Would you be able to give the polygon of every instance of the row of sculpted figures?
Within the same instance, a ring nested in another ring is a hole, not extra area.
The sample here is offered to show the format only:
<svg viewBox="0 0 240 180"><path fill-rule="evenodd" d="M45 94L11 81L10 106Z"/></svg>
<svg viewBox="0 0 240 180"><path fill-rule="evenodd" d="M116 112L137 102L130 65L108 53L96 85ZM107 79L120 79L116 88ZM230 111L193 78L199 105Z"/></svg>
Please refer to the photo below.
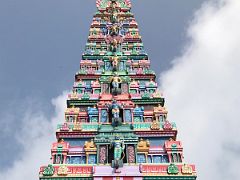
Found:
<svg viewBox="0 0 240 180"><path fill-rule="evenodd" d="M160 105L156 106L145 105L146 109L142 106L135 105L130 102L122 102L114 99L108 102L104 102L92 107L88 106L82 107L81 108L77 107L70 107L66 109L65 115L65 119L66 123L92 123L111 124L114 126L118 126L122 124L122 123L127 124L136 124L148 125L154 122L159 122L163 127L167 121L167 113L168 113L166 109Z"/></svg>
<svg viewBox="0 0 240 180"><path fill-rule="evenodd" d="M179 163L183 162L183 149L180 141L175 141L171 139L163 141L163 145L155 146L151 146L151 140L140 138L136 141L126 141L119 136L110 136L107 141L105 140L103 144L97 139L90 139L84 142L84 139L80 139L68 140L60 139L57 143L53 143L51 151L52 156L52 163L55 164L111 164L113 168L117 169L126 163L131 164L139 163L137 164L152 163ZM76 141L83 142L78 146L74 146L72 141Z"/></svg>

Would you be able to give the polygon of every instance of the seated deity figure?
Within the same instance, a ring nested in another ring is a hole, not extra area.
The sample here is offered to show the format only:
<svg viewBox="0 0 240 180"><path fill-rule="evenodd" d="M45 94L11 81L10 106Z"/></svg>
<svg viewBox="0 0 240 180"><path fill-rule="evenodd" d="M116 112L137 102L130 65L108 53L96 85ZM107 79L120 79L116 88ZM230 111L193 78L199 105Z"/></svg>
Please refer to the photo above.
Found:
<svg viewBox="0 0 240 180"><path fill-rule="evenodd" d="M119 33L119 29L120 29L118 25L116 24L115 24L111 26L110 29L110 35L113 36L117 36Z"/></svg>
<svg viewBox="0 0 240 180"><path fill-rule="evenodd" d="M117 52L118 46L119 43L117 39L113 39L112 44L111 42L110 50L113 52Z"/></svg>
<svg viewBox="0 0 240 180"><path fill-rule="evenodd" d="M114 57L110 57L111 63L112 61L113 70L117 70L120 58L117 56L112 56Z"/></svg>
<svg viewBox="0 0 240 180"><path fill-rule="evenodd" d="M118 21L118 12L115 8L117 7L114 7L113 12L111 15L111 22L113 23L117 23Z"/></svg>
<svg viewBox="0 0 240 180"><path fill-rule="evenodd" d="M122 81L120 77L119 76L115 74L112 78L112 85L114 89L119 89L119 86Z"/></svg>
<svg viewBox="0 0 240 180"><path fill-rule="evenodd" d="M105 26L103 29L102 27L102 33L104 36L108 34L108 30Z"/></svg>

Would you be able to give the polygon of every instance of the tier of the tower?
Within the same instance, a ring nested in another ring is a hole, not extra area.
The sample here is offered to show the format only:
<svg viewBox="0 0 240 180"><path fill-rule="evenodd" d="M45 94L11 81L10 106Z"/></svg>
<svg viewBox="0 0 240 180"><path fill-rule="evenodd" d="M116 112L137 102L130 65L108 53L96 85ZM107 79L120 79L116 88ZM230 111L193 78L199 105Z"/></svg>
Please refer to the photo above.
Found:
<svg viewBox="0 0 240 180"><path fill-rule="evenodd" d="M57 138L57 142L52 144L51 155L51 164L40 168L40 180L59 178L66 179L76 179L86 178L99 180L104 177L130 177L142 179L147 179L148 175L164 178L169 175L171 180L171 178L180 177L192 180L196 179L195 165L188 165L183 163L183 150L181 142L176 140L177 132L176 126L174 122L169 122L167 116L168 113L164 105L164 99L158 88L154 71L150 67L150 60L144 48L136 20L131 12L131 4L130 0L97 0L97 12L93 18L84 52L80 61L80 69L76 74L72 92L68 95L67 106L65 113L65 122L58 125L56 134ZM125 173L128 171L133 173Z"/></svg>

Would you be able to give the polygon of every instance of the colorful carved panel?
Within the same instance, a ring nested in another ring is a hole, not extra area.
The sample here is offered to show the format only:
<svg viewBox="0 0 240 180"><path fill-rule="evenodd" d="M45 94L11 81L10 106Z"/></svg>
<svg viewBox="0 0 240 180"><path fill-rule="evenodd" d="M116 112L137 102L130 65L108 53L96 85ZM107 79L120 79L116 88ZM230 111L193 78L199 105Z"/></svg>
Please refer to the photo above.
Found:
<svg viewBox="0 0 240 180"><path fill-rule="evenodd" d="M127 149L128 155L128 163L135 163L135 149L133 145L128 145Z"/></svg>
<svg viewBox="0 0 240 180"><path fill-rule="evenodd" d="M102 123L107 123L108 121L108 113L106 109L102 109L104 110L101 110L101 120L100 118L101 122Z"/></svg>
<svg viewBox="0 0 240 180"><path fill-rule="evenodd" d="M100 146L99 151L99 162L100 164L104 164L107 163L107 146Z"/></svg>
<svg viewBox="0 0 240 180"><path fill-rule="evenodd" d="M126 109L125 111L124 109L124 116L125 120L124 118L125 122L130 123L132 122L132 115L131 110Z"/></svg>
<svg viewBox="0 0 240 180"><path fill-rule="evenodd" d="M65 166L67 165L55 166L54 164L54 166L50 164L46 167L41 167L40 170L40 174L41 174L49 179L49 176L55 176L52 178L56 179L56 176L70 176L72 177L76 175L82 175L80 176L88 175L93 173L93 169L92 166Z"/></svg>

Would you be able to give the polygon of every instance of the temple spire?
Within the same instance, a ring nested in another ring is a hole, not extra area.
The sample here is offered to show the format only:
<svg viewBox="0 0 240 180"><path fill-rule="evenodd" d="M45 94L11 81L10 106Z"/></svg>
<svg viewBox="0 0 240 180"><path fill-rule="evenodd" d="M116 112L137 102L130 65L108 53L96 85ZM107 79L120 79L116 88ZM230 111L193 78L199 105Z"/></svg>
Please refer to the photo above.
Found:
<svg viewBox="0 0 240 180"><path fill-rule="evenodd" d="M90 180L119 179L126 180L177 179L181 179L196 180L196 174L195 165L184 162L182 144L177 138L177 128L175 122L170 122L167 117L168 112L165 107L165 100L159 91L156 79L156 73L150 68L150 60L146 52L139 32L138 25L131 10L131 4L130 0L96 0L97 10L94 16L91 24L88 39L80 63L80 69L75 75L75 79L72 93L68 94L67 107L65 114L65 121L57 126L56 136L58 140L52 144L51 153L51 164L40 167L40 180L53 180L57 179L72 180L79 180L86 179Z"/></svg>

